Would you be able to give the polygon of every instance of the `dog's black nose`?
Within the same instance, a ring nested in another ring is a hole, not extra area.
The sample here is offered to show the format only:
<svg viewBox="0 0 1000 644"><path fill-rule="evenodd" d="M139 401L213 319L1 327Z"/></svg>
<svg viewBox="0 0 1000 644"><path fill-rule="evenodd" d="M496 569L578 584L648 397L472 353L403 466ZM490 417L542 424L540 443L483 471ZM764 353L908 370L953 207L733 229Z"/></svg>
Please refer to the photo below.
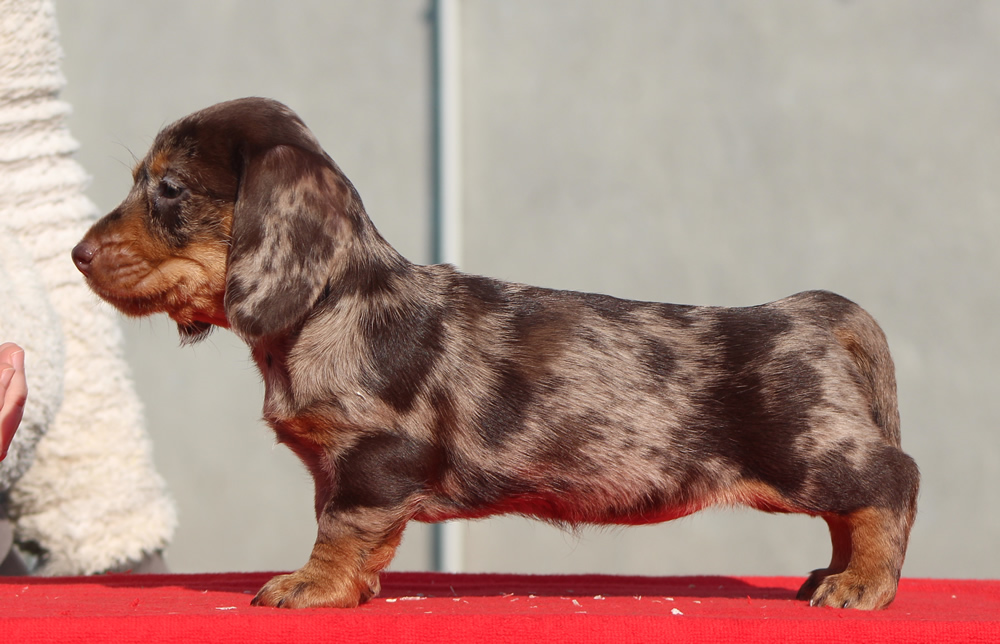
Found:
<svg viewBox="0 0 1000 644"><path fill-rule="evenodd" d="M83 241L76 245L72 251L72 257L77 269L86 276L89 276L89 273L94 254L94 248L90 243Z"/></svg>

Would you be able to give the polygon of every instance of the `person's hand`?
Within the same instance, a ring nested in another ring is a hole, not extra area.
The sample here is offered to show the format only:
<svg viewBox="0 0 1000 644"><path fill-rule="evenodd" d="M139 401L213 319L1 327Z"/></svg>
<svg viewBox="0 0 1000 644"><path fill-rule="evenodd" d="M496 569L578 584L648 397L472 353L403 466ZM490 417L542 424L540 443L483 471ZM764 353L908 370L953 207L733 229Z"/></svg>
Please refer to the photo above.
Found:
<svg viewBox="0 0 1000 644"><path fill-rule="evenodd" d="M0 346L0 462L6 457L8 448L21 420L28 392L24 367L24 351L17 345L13 343L5 343Z"/></svg>

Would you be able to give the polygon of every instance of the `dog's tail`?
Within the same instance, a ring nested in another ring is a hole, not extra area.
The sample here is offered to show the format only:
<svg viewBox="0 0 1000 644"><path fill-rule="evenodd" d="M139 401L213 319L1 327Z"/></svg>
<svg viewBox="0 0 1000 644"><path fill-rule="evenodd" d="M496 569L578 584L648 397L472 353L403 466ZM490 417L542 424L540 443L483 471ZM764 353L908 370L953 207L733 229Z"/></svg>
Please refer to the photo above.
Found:
<svg viewBox="0 0 1000 644"><path fill-rule="evenodd" d="M849 312L834 331L838 340L852 357L865 384L869 390L872 419L881 430L887 442L896 447L901 448L900 421L894 363L890 354L887 340L883 331L873 317L858 305L851 303Z"/></svg>

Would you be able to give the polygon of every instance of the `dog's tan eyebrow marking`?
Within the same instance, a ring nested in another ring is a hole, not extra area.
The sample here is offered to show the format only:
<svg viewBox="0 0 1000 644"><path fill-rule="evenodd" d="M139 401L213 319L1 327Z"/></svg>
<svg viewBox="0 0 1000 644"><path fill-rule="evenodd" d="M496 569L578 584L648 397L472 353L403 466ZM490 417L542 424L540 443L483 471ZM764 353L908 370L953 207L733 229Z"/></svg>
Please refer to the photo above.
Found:
<svg viewBox="0 0 1000 644"><path fill-rule="evenodd" d="M147 165L147 171L150 176L162 177L170 165L172 154L166 151L160 151L152 156L152 157Z"/></svg>

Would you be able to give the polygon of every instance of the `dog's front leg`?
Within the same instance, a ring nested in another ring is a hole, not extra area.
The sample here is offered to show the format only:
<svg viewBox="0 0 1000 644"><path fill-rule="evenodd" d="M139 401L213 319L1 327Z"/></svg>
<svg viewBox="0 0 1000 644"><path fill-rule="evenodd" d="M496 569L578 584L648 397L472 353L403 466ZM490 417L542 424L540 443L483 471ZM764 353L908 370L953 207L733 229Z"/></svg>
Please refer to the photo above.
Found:
<svg viewBox="0 0 1000 644"><path fill-rule="evenodd" d="M342 510L331 502L320 514L318 536L308 562L296 572L274 577L260 590L252 601L253 605L289 608L320 607L355 607L376 595L380 590L379 572L391 562L405 527L405 520L398 520L398 514L385 509L361 508Z"/></svg>

